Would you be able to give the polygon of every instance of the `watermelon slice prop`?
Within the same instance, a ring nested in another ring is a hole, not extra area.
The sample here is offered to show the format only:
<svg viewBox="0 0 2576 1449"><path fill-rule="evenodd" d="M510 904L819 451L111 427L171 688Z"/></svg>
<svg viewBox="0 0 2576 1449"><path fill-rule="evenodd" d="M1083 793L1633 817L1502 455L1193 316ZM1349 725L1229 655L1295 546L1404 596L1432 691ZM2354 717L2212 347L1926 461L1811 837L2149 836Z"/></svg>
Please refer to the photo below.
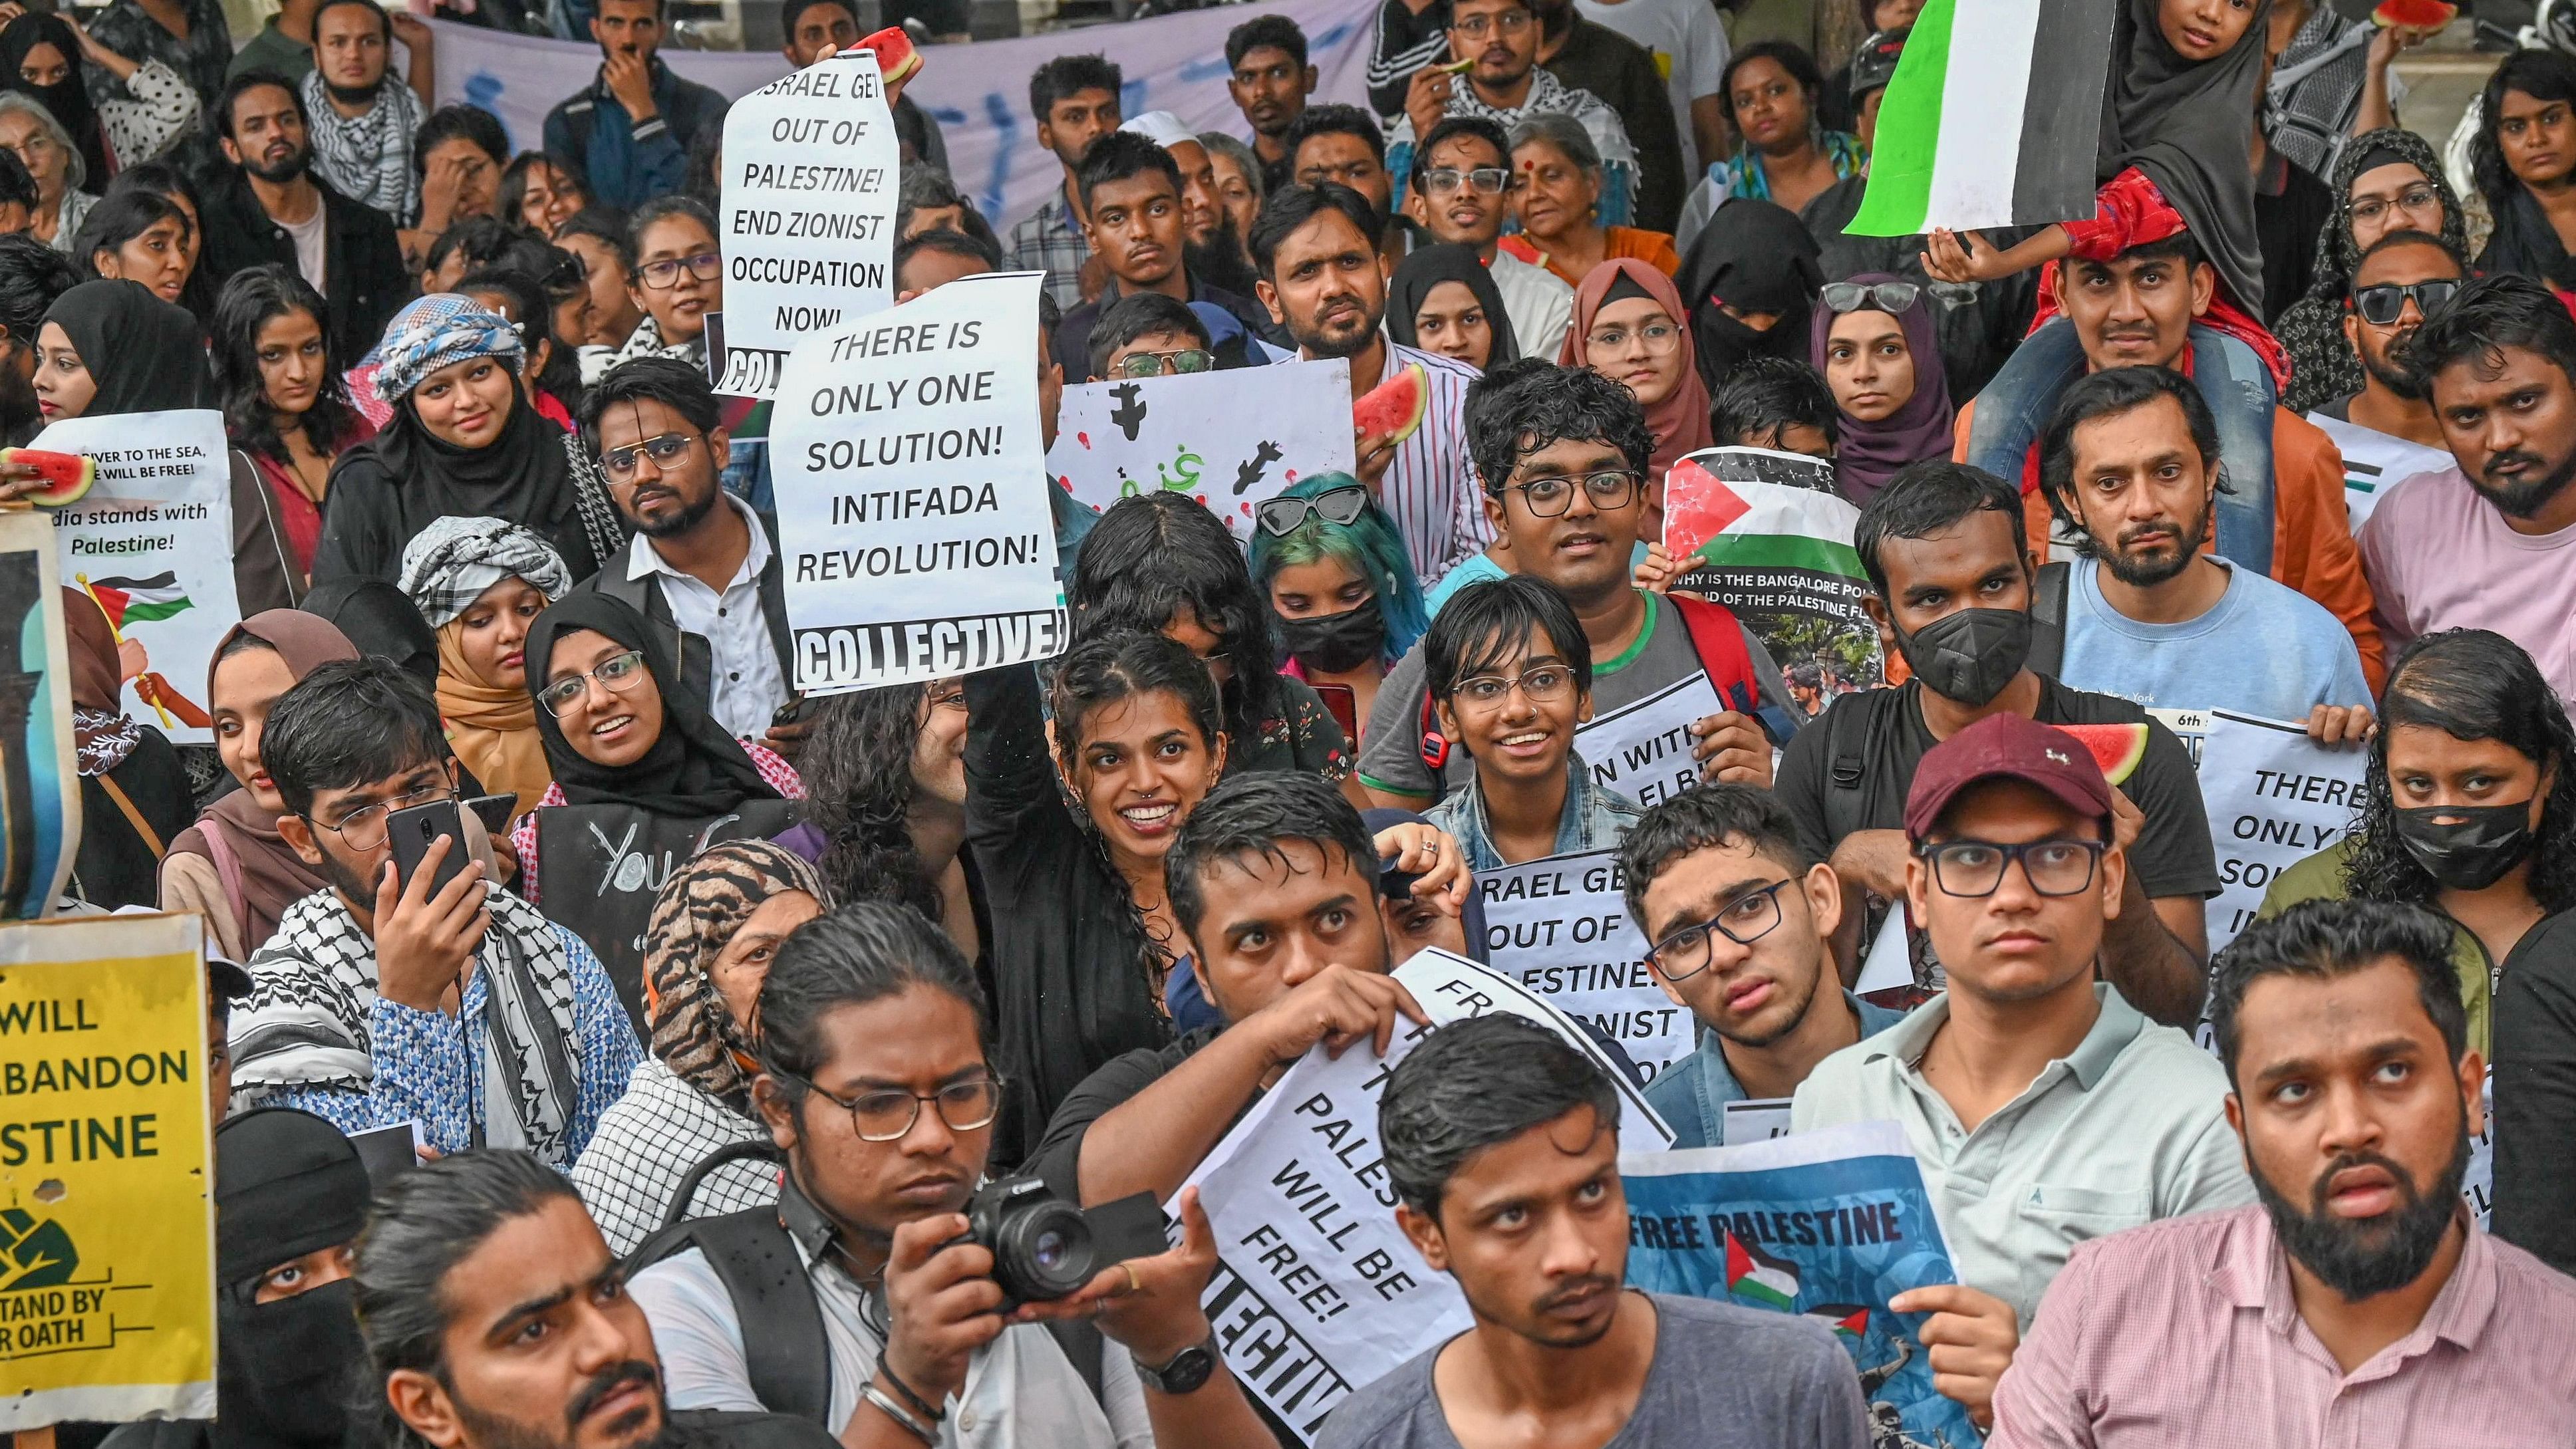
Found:
<svg viewBox="0 0 2576 1449"><path fill-rule="evenodd" d="M892 26L872 33L860 39L851 49L870 51L876 55L883 82L891 90L900 86L923 67L924 62L910 36L899 26Z"/></svg>
<svg viewBox="0 0 2576 1449"><path fill-rule="evenodd" d="M94 461L87 456L26 448L0 448L0 463L34 468L46 479L43 490L21 495L23 501L47 508L62 508L80 500L94 484L96 473Z"/></svg>
<svg viewBox="0 0 2576 1449"><path fill-rule="evenodd" d="M1360 399L1353 406L1353 424L1359 435L1380 437L1390 445L1401 443L1419 429L1428 411L1428 379L1426 370L1419 363L1408 363Z"/></svg>
<svg viewBox="0 0 2576 1449"><path fill-rule="evenodd" d="M2448 26L2458 13L2458 5L2447 0L2380 0L2371 13L2373 23L2382 28L2394 28L2432 32Z"/></svg>
<svg viewBox="0 0 2576 1449"><path fill-rule="evenodd" d="M2135 771L2145 756L2150 730L2146 722L2131 724L2061 724L2052 727L2073 737L2087 749L2109 784L2116 787L2124 783Z"/></svg>

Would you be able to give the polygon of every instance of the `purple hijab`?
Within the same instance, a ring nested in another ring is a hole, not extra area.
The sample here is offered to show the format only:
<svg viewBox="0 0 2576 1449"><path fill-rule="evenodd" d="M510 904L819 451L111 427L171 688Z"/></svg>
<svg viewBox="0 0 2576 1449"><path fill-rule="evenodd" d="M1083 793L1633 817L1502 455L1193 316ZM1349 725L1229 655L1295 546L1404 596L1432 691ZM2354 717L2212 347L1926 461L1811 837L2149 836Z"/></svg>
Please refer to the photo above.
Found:
<svg viewBox="0 0 2576 1449"><path fill-rule="evenodd" d="M1953 454L1955 410L1948 392L1944 364L1929 309L1931 299L1927 288L1898 319L1915 367L1915 389L1908 401L1890 416L1872 423L1841 414L1837 465L1842 492L1853 502L1864 507L1891 476L1912 462ZM1811 361L1820 374L1826 371L1828 335L1837 314L1818 302L1811 324ZM1910 281L1890 274L1866 273L1845 280L1866 285ZM1872 300L1863 310L1884 311Z"/></svg>

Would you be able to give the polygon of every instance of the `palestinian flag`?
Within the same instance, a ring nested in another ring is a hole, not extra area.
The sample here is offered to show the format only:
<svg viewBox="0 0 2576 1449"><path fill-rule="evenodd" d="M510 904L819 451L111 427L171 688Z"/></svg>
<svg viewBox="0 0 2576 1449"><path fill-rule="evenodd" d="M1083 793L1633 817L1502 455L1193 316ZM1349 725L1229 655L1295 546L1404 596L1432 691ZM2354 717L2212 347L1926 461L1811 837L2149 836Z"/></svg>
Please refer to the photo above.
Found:
<svg viewBox="0 0 2576 1449"><path fill-rule="evenodd" d="M1726 1289L1730 1296L1783 1312L1792 1311L1801 1286L1795 1265L1770 1256L1730 1231L1725 1234Z"/></svg>
<svg viewBox="0 0 2576 1449"><path fill-rule="evenodd" d="M1881 105L1863 204L1846 231L1852 235L1902 237L1933 230L2044 224L2094 216L2095 168L2117 0L1929 0L1914 25Z"/></svg>
<svg viewBox="0 0 2576 1449"><path fill-rule="evenodd" d="M81 581L120 634L131 624L165 620L193 606L177 583L174 572L167 571L142 579L119 577Z"/></svg>
<svg viewBox="0 0 2576 1449"><path fill-rule="evenodd" d="M1865 1336L1871 1311L1866 1306L1846 1304L1830 1304L1809 1308L1801 1315L1822 1324L1835 1333L1837 1340L1847 1346L1857 1342Z"/></svg>
<svg viewBox="0 0 2576 1449"><path fill-rule="evenodd" d="M1702 451L1678 462L1667 472L1664 544L1680 568L1781 569L1862 579L1866 577L1852 543L1860 510L1834 491L1832 465L1822 460L1759 449L1729 448Z"/></svg>

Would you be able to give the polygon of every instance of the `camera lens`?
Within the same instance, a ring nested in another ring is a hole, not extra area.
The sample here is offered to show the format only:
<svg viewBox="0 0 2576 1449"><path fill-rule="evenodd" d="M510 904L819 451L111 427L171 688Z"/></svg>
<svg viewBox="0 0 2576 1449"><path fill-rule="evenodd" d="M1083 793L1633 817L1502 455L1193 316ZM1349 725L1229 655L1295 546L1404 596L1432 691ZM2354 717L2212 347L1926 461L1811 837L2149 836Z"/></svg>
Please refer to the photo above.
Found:
<svg viewBox="0 0 2576 1449"><path fill-rule="evenodd" d="M995 1242L996 1276L1013 1296L1026 1301L1062 1298L1081 1288L1097 1270L1091 1230L1080 1210L1058 1199L1039 1199L1014 1204Z"/></svg>

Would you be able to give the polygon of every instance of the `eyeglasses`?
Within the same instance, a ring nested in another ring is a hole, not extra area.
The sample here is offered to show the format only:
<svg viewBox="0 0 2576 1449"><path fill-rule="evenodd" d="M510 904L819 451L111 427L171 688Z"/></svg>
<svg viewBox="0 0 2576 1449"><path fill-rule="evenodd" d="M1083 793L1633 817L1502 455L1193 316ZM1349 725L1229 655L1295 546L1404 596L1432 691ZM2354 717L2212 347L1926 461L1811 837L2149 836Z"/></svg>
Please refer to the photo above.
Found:
<svg viewBox="0 0 2576 1449"><path fill-rule="evenodd" d="M1148 378L1166 374L1177 375L1197 374L1209 371L1214 361L1212 354L1205 349L1187 348L1166 353L1144 352L1131 353L1120 361L1116 370L1122 378Z"/></svg>
<svg viewBox="0 0 2576 1449"><path fill-rule="evenodd" d="M2358 226L2367 226L2382 219L2392 208L2409 213L2438 215L2440 210L2440 196L2429 183L2418 183L2409 187L2392 200L2375 196L2353 201L2349 209L2351 221Z"/></svg>
<svg viewBox="0 0 2576 1449"><path fill-rule="evenodd" d="M1786 879L1741 894L1705 921L1675 929L1646 953L1647 959L1666 982L1678 982L1699 974L1711 964L1712 930L1739 945L1750 945L1777 927L1783 917L1777 894L1793 881Z"/></svg>
<svg viewBox="0 0 2576 1449"><path fill-rule="evenodd" d="M1499 707L1516 687L1527 700L1538 703L1552 702L1566 696L1574 686L1574 672L1564 665L1539 665L1526 670L1516 676L1476 676L1459 682L1451 693L1454 701L1481 711Z"/></svg>
<svg viewBox="0 0 2576 1449"><path fill-rule="evenodd" d="M1589 350L1615 351L1623 347L1633 337L1641 341L1649 354L1667 354L1676 350L1680 342L1679 326L1667 320L1659 320L1635 329L1616 326L1587 334L1586 341Z"/></svg>
<svg viewBox="0 0 2576 1449"><path fill-rule="evenodd" d="M2044 897L2075 896L2091 886L2096 864L2108 846L2102 841L2041 840L2011 846L1978 841L1954 841L1918 846L1915 853L1929 861L1936 883L1945 895L1967 898L1988 897L1998 889L2010 864L2018 859L2033 890Z"/></svg>
<svg viewBox="0 0 2576 1449"><path fill-rule="evenodd" d="M1256 511L1257 523L1262 530L1275 536L1285 536L1301 526L1309 515L1329 523L1347 525L1356 521L1365 510L1369 501L1368 491L1364 485L1348 485L1324 490L1308 498L1277 497L1259 505Z"/></svg>
<svg viewBox="0 0 2576 1449"><path fill-rule="evenodd" d="M1901 315L1912 307L1920 296L1921 288L1916 284L1904 282L1889 282L1870 284L1844 281L1826 284L1820 291L1819 297L1830 311L1840 314L1871 306L1893 315Z"/></svg>
<svg viewBox="0 0 2576 1449"><path fill-rule="evenodd" d="M637 268L634 274L645 286L657 290L667 289L677 284L683 266L698 281L715 281L721 276L722 260L720 253L710 251L683 259L667 259L646 264Z"/></svg>
<svg viewBox="0 0 2576 1449"><path fill-rule="evenodd" d="M590 671L554 680L535 693L537 700L553 716L560 718L567 708L586 695L588 682L594 678L609 690L622 693L633 689L647 673L642 650L627 650L603 660Z"/></svg>
<svg viewBox="0 0 2576 1449"><path fill-rule="evenodd" d="M1483 167L1470 170L1439 168L1426 171L1424 178L1424 189L1431 195L1445 195L1456 191L1463 186L1471 186L1476 193L1488 195L1500 194L1511 188L1515 179L1509 170L1498 167Z"/></svg>
<svg viewBox="0 0 2576 1449"><path fill-rule="evenodd" d="M1506 486L1505 491L1521 491L1530 514L1537 517L1553 517L1563 515L1570 506L1578 480L1570 477L1544 477ZM1578 482L1596 510L1609 511L1626 506L1640 478L1639 474L1630 470L1601 470L1583 476Z"/></svg>
<svg viewBox="0 0 2576 1449"><path fill-rule="evenodd" d="M608 450L601 455L602 468L608 477L619 482L630 481L640 459L648 456L658 469L666 469L677 462L698 439L673 431L653 437L636 444Z"/></svg>
<svg viewBox="0 0 2576 1449"><path fill-rule="evenodd" d="M2460 279L2433 279L2410 284L2378 284L2356 289L2352 295L2353 307L2365 322L2375 326L2388 326L2400 321L2408 298L2414 299L2421 313L2428 316L2453 298L2464 286Z"/></svg>
<svg viewBox="0 0 2576 1449"><path fill-rule="evenodd" d="M417 789L391 801L362 807L346 815L335 825L304 816L308 824L335 832L349 850L363 853L379 848L386 839L388 818L391 811L456 797L454 789L447 783L442 782Z"/></svg>
<svg viewBox="0 0 2576 1449"><path fill-rule="evenodd" d="M1474 16L1454 23L1453 27L1458 33L1471 39L1481 39L1491 33L1516 34L1526 30L1533 22L1533 18L1527 11L1506 11L1496 16Z"/></svg>
<svg viewBox="0 0 2576 1449"><path fill-rule="evenodd" d="M808 1081L805 1086L850 1114L856 1135L864 1142L890 1142L906 1137L917 1123L923 1102L935 1103L942 1122L952 1131L969 1131L988 1126L998 1116L1002 1079L989 1076L953 1083L928 1096L896 1088L872 1090L845 1100Z"/></svg>

